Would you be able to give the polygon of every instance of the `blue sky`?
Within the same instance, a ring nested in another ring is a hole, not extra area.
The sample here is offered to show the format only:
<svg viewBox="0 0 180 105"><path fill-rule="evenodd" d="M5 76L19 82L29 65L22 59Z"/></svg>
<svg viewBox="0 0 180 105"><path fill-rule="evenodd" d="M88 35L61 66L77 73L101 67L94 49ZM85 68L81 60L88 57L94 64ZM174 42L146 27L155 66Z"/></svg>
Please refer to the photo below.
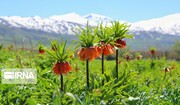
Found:
<svg viewBox="0 0 180 105"><path fill-rule="evenodd" d="M95 13L107 16L113 18L113 19L124 20L131 22L132 22L149 19L168 15L178 13L180 13L180 0L0 0L0 16L14 16L12 15L21 16L33 16L37 15L43 17L48 17L54 15L61 15L69 13L74 12L81 15L85 15L91 13Z"/></svg>

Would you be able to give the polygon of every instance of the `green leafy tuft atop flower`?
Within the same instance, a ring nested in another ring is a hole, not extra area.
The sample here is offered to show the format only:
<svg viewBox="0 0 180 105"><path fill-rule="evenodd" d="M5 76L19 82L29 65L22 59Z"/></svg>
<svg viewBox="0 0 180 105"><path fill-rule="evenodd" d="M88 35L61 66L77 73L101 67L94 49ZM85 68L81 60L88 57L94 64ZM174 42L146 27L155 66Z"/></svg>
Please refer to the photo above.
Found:
<svg viewBox="0 0 180 105"><path fill-rule="evenodd" d="M112 30L114 37L115 38L119 39L128 38L133 38L133 35L132 34L128 34L128 32L130 25L127 24L129 23L120 23L119 21L110 22L112 23L112 28L113 32Z"/></svg>
<svg viewBox="0 0 180 105"><path fill-rule="evenodd" d="M105 44L109 44L114 42L113 32L112 31L111 27L105 26L104 27L102 23L100 24L95 28L94 33L96 35L97 35L99 42L104 42Z"/></svg>
<svg viewBox="0 0 180 105"><path fill-rule="evenodd" d="M55 50L46 50L47 52L50 56L51 57L58 61L58 62L62 62L66 61L71 60L71 56L73 55L74 51L73 52L70 48L66 48L66 45L67 41L63 42L65 41L61 41L59 44L58 41L55 40L51 42L51 45L55 48L57 49Z"/></svg>
<svg viewBox="0 0 180 105"><path fill-rule="evenodd" d="M89 26L88 21L86 27L80 27L80 25L78 29L75 30L77 31L73 31L77 36L79 39L80 40L79 43L81 47L85 48L94 46L94 42L95 44L97 40L96 41L96 37L93 32L93 27Z"/></svg>

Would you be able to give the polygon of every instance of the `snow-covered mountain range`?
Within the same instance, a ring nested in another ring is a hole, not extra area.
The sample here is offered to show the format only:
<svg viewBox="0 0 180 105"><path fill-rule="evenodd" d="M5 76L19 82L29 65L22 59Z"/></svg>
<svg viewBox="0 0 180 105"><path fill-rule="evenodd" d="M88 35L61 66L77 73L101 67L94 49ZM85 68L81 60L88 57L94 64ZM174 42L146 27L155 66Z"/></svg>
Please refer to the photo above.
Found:
<svg viewBox="0 0 180 105"><path fill-rule="evenodd" d="M5 25L3 26L18 28L25 29L38 30L50 33L63 34L73 34L72 29L73 29L78 26L78 25L83 26L89 21L89 23L91 26L95 26L99 23L101 22L108 23L111 21L115 20L114 19L104 16L96 14L90 14L83 16L81 16L75 13L71 13L69 14L62 15L58 16L58 15L47 17L49 18L43 18L38 16L30 17L10 16L0 16L0 25ZM175 14L166 16L164 17L147 20L131 23L130 31L133 32L145 31L146 32L157 32L163 34L167 34L180 36L180 12L179 14Z"/></svg>
<svg viewBox="0 0 180 105"><path fill-rule="evenodd" d="M77 38L74 34L72 30L76 30L74 29L79 26L84 26L88 23L86 22L89 21L89 25L93 26L97 26L97 24L102 22L109 25L112 23L109 23L115 19L104 16L96 14L90 14L83 16L81 16L75 13L69 13L71 14L59 15L51 16L47 18L43 18L38 16L29 17L11 16L0 16L0 44L3 43L13 43L15 39L16 40L15 42L19 45L26 42L27 46L29 46L30 42L29 43L30 39L33 43L37 43L40 41L45 44L49 44L49 40L57 39L58 40L62 40L60 39L67 40L70 44L73 40L77 40ZM153 19L147 20L131 23L127 22L131 25L130 29L130 33L134 34L134 39L125 39L127 42L129 47L130 47L134 50L147 50L151 46L155 46L160 49L171 49L172 45L176 42L174 41L180 40L180 13L178 14L169 15L167 16ZM123 23L126 21L124 21L118 20Z"/></svg>

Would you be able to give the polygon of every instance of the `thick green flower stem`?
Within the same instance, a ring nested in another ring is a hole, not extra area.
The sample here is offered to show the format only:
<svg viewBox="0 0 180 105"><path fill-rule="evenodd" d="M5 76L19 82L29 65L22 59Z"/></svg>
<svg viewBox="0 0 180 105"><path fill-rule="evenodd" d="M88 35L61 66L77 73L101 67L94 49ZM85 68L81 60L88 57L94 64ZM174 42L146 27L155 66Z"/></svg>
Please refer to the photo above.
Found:
<svg viewBox="0 0 180 105"><path fill-rule="evenodd" d="M116 77L118 80L118 49L116 49Z"/></svg>
<svg viewBox="0 0 180 105"><path fill-rule="evenodd" d="M104 53L102 53L102 75L104 75ZM104 84L104 79L102 79L102 87Z"/></svg>
<svg viewBox="0 0 180 105"><path fill-rule="evenodd" d="M90 85L89 84L89 60L87 58L86 63L86 71L87 83L87 84L88 89Z"/></svg>
<svg viewBox="0 0 180 105"><path fill-rule="evenodd" d="M60 77L61 81L61 86L60 90L63 91L63 75L61 73Z"/></svg>

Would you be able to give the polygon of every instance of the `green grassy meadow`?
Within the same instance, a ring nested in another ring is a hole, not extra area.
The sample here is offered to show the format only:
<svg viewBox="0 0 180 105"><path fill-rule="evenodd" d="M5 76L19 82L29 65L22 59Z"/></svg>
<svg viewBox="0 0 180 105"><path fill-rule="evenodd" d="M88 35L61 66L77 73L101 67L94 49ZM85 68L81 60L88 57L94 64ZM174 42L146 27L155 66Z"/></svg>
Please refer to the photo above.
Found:
<svg viewBox="0 0 180 105"><path fill-rule="evenodd" d="M180 62L176 61L166 60L166 58L155 59L153 62L150 58L138 60L134 59L127 61L119 55L119 59L121 62L119 65L119 79L116 78L115 65L115 60L105 60L105 73L103 76L101 73L101 58L94 60L89 63L90 81L90 88L87 88L86 83L86 66L84 61L80 61L76 56L70 63L73 68L72 72L64 75L64 92L60 91L60 76L56 75L52 70L54 59L49 58L47 54L40 54L36 51L26 50L12 50L2 49L0 52L0 68L34 68L38 70L37 84L20 85L6 84L0 84L0 105L46 105L72 105L113 105L180 105ZM175 64L175 68L166 73L164 71L164 67L170 67ZM104 86L102 86L102 79L106 80Z"/></svg>

